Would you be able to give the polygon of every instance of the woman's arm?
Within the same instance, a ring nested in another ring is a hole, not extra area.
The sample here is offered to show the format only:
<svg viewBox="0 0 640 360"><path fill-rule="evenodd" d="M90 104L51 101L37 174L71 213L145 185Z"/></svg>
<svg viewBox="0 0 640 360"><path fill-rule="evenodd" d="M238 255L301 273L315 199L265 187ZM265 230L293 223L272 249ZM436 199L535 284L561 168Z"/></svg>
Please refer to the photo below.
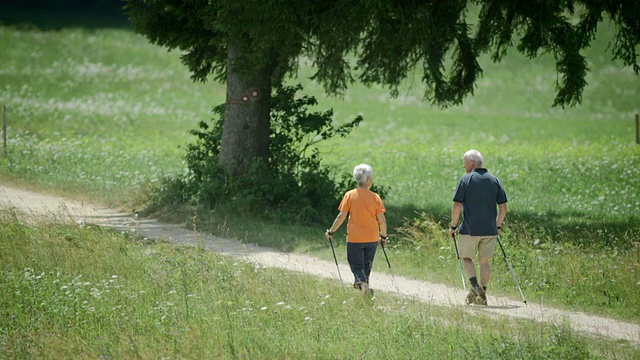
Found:
<svg viewBox="0 0 640 360"><path fill-rule="evenodd" d="M338 215L336 217L332 225L327 231L325 234L326 238L328 239L338 230L345 220L347 216L347 212L340 211Z"/></svg>
<svg viewBox="0 0 640 360"><path fill-rule="evenodd" d="M381 239L380 238L383 247L386 246L388 233L387 235L387 227L386 218L383 212L376 215L379 226L379 227Z"/></svg>

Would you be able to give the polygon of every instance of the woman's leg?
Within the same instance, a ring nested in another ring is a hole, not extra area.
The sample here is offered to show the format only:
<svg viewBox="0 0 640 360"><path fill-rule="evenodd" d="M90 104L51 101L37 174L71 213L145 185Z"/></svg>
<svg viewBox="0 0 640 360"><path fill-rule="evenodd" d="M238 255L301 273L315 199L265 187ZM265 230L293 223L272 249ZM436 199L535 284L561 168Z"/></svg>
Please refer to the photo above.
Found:
<svg viewBox="0 0 640 360"><path fill-rule="evenodd" d="M355 243L347 242L347 259L354 277L355 286L356 286L367 281L367 276L365 270L365 255L364 248L362 243Z"/></svg>
<svg viewBox="0 0 640 360"><path fill-rule="evenodd" d="M368 243L364 244L364 271L366 276L367 282L369 282L372 266L375 256L378 244L378 242L373 243Z"/></svg>

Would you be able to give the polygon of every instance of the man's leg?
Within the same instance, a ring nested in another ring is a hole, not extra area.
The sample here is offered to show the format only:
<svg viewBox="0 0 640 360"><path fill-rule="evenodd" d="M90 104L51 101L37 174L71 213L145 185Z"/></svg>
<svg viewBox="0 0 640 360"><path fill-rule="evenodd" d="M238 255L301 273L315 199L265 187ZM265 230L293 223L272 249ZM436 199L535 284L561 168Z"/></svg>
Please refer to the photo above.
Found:
<svg viewBox="0 0 640 360"><path fill-rule="evenodd" d="M476 255L478 248L478 241L477 237L473 237L468 235L459 235L458 240L458 247L459 255L462 260L463 268L465 273L471 284L472 288L478 287L476 271L475 265L473 261Z"/></svg>
<svg viewBox="0 0 640 360"><path fill-rule="evenodd" d="M466 304L482 304L481 297L481 288L478 283L476 273L476 269L472 259L468 258L463 258L463 266L471 284L471 288L466 298Z"/></svg>
<svg viewBox="0 0 640 360"><path fill-rule="evenodd" d="M478 244L478 254L480 267L481 285L486 289L490 280L491 276L491 271L489 261L493 255L497 237L495 236L489 236L481 238Z"/></svg>
<svg viewBox="0 0 640 360"><path fill-rule="evenodd" d="M463 266L465 273L467 276L467 278L471 279L476 278L477 274L474 262L471 258L465 258L467 257L463 258ZM477 281L475 285L476 287L477 285ZM473 282L471 285L474 286Z"/></svg>
<svg viewBox="0 0 640 360"><path fill-rule="evenodd" d="M487 287L491 277L491 270L489 261L493 254L496 241L497 237L493 236L485 237L479 240L478 247L478 253L480 269L481 283L481 287L482 291L479 293L480 301L479 303L483 305L487 305L487 297L486 295Z"/></svg>
<svg viewBox="0 0 640 360"><path fill-rule="evenodd" d="M481 286L485 289L487 287L491 277L491 270L489 262L489 258L480 258L479 260L480 268Z"/></svg>

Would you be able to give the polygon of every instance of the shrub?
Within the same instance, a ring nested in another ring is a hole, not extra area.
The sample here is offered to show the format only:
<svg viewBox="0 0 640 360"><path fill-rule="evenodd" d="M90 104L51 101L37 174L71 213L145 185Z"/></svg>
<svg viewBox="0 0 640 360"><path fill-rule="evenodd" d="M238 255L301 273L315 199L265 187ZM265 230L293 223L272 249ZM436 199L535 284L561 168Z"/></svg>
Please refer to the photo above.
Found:
<svg viewBox="0 0 640 360"><path fill-rule="evenodd" d="M249 172L241 177L232 178L218 164L224 120L224 103L215 107L213 123L199 122L199 128L189 132L197 138L195 142L186 146L185 160L188 171L184 174L164 179L157 188L152 199L152 208L171 206L182 203L212 208L221 205L229 206L235 210L256 215L285 217L300 222L324 221L333 215L343 193L354 185L349 175L335 175L329 167L322 165L320 153L316 146L319 142L337 137L346 137L362 120L361 115L348 123L338 126L333 126L333 110L322 112L309 112L309 107L317 105L316 98L309 96L295 96L302 89L302 85L277 87L272 98L270 141L268 163L256 160ZM386 189L378 187L374 189L383 197Z"/></svg>

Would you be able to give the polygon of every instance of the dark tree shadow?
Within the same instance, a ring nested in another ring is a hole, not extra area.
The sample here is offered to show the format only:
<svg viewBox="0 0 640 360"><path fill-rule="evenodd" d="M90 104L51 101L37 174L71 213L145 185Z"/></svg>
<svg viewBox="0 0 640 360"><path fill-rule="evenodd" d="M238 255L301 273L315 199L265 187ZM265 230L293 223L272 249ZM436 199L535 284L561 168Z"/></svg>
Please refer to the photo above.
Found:
<svg viewBox="0 0 640 360"><path fill-rule="evenodd" d="M0 25L9 26L14 26L18 28L34 28L44 31L53 31L68 28L84 28L88 29L111 28L132 28L123 11L123 2L119 0L3 0L0 4Z"/></svg>

